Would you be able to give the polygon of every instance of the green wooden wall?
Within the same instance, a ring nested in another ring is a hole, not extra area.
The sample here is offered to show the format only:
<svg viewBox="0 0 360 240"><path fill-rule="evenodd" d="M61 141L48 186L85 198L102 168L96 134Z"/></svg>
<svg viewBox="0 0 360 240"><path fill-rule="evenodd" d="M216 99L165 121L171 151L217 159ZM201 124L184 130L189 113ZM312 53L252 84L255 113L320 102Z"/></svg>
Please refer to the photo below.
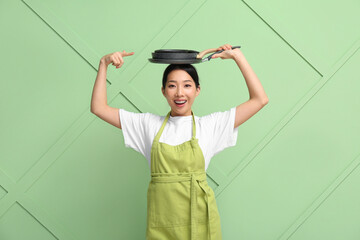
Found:
<svg viewBox="0 0 360 240"><path fill-rule="evenodd" d="M146 193L150 175L147 160L133 149L125 148L122 131L103 121L90 112L90 100L100 57L115 51L135 52L119 70L110 65L108 71L108 105L134 112L150 112L163 115L170 109L160 90L162 74L167 65L148 63L152 51L163 48L193 49L199 51L227 44L242 46L241 50L261 81L270 102L259 112L239 127L238 144L214 156L208 169L208 182L215 191L220 214L224 240L242 239L247 240L353 240L360 239L360 71L360 4L359 0L327 1L247 0L243 1L187 0L169 1L165 0L141 1L0 0L0 72L0 240L85 240L145 239L146 219ZM217 111L225 111L248 100L249 95L243 76L234 61L218 59L195 65L199 73L202 89L193 106L194 112L201 116Z"/></svg>

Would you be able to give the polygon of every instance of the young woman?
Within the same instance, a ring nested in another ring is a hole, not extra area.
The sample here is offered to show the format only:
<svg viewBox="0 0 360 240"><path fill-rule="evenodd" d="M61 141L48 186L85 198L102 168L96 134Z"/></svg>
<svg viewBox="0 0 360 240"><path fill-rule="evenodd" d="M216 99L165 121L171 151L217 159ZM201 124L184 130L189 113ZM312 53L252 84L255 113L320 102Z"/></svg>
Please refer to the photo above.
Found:
<svg viewBox="0 0 360 240"><path fill-rule="evenodd" d="M151 174L147 195L147 217L146 240L164 239L221 240L220 218L213 190L208 185L206 177L206 170L213 156L224 149L236 145L238 127L256 113L268 103L268 99L260 82L239 48L232 49L232 45L226 44L216 50L225 50L218 54L213 55L213 58L231 59L235 61L244 76L250 95L249 100L225 112L215 112L202 117L195 116L191 108L192 104L200 92L199 78L195 68L189 64L170 64L164 71L161 90L171 109L165 117L150 113L134 113L121 109L108 106L106 94L106 73L107 67L110 63L120 69L124 62L123 57L130 56L135 53L117 52L101 57L97 78L94 86L91 104L91 112L107 122L123 130L124 141L126 147L131 147L145 156L149 163Z"/></svg>

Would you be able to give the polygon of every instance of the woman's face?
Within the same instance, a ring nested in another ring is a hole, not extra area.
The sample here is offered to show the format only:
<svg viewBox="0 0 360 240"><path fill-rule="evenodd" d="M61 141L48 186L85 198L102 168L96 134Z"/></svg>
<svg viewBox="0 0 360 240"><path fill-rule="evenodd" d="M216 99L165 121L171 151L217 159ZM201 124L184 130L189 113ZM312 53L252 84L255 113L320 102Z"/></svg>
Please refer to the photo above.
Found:
<svg viewBox="0 0 360 240"><path fill-rule="evenodd" d="M191 107L196 97L200 92L200 85L197 89L194 81L190 75L186 71L179 69L171 71L168 75L167 80L164 90L162 86L161 88L163 94L171 108L171 116L186 116L191 115ZM175 103L179 101L181 103ZM181 102L185 101L185 103Z"/></svg>

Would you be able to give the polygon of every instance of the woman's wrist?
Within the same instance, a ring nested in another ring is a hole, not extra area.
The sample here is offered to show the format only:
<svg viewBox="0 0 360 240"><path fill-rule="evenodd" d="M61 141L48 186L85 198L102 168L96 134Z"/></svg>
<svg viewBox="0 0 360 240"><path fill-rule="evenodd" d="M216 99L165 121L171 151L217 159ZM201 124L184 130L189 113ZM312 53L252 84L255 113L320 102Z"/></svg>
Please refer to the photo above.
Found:
<svg viewBox="0 0 360 240"><path fill-rule="evenodd" d="M238 51L236 51L233 55L233 60L239 60L244 57L244 56L240 50Z"/></svg>
<svg viewBox="0 0 360 240"><path fill-rule="evenodd" d="M106 63L104 58L101 58L99 64L101 66L107 67Z"/></svg>

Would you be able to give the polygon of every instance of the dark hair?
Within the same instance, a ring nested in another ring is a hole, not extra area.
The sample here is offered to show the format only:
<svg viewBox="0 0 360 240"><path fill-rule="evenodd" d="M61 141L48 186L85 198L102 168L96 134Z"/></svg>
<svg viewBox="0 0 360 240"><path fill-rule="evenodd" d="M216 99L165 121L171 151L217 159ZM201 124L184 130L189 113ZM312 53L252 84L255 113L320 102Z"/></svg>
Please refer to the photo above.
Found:
<svg viewBox="0 0 360 240"><path fill-rule="evenodd" d="M168 75L171 71L178 69L180 69L185 71L191 76L195 83L197 89L200 84L199 83L199 79L196 68L190 64L170 64L165 70L163 74L162 85L165 91L165 87Z"/></svg>

